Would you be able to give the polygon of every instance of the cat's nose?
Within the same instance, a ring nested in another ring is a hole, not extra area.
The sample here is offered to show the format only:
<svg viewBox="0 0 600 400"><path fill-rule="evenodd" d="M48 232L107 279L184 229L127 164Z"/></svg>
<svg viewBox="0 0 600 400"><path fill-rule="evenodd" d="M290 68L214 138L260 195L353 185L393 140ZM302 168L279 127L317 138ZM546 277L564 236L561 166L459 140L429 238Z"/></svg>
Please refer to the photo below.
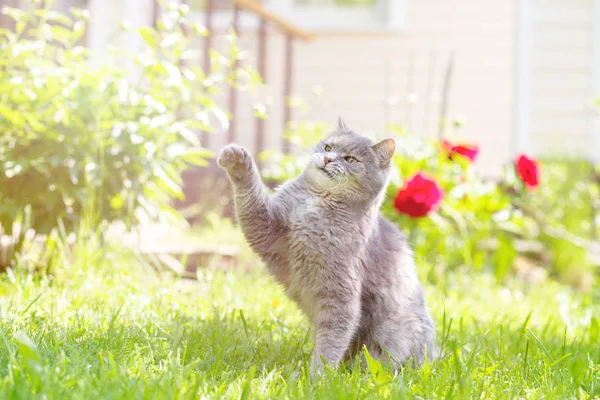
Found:
<svg viewBox="0 0 600 400"><path fill-rule="evenodd" d="M333 158L327 157L329 156L324 156L324 165L326 165L333 161Z"/></svg>

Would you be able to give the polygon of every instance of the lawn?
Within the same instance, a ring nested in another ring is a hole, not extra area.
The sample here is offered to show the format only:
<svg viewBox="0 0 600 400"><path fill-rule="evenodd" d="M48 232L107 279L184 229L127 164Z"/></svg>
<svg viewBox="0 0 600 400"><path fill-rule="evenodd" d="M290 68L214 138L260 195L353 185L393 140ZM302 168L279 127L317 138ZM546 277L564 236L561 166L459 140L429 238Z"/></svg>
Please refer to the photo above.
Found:
<svg viewBox="0 0 600 400"><path fill-rule="evenodd" d="M426 285L428 299L438 325L439 341L443 348L443 358L418 370L407 369L395 375L376 363L331 371L312 382L307 373L312 343L308 322L260 267L250 273L200 269L197 280L180 280L168 274L153 272L144 262L120 249L104 249L88 244L76 246L72 259L56 266L52 278L32 276L18 270L0 278L0 399L79 399L284 398L588 398L600 397L600 338L598 293L578 294L568 287L551 282L535 287L514 281L505 286L498 285L491 274L453 272L445 275L444 281Z"/></svg>

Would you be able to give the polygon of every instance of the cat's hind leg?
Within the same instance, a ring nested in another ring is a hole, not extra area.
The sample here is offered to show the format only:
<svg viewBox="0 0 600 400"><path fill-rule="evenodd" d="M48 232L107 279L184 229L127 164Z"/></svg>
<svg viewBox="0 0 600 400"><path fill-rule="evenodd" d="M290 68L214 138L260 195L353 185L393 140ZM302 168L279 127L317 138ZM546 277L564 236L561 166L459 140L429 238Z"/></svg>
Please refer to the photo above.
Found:
<svg viewBox="0 0 600 400"><path fill-rule="evenodd" d="M391 319L382 324L378 324L373 333L375 339L382 350L381 361L391 363L396 369L409 363L416 367L420 366L424 363L426 358L430 361L438 357L438 351L435 341L435 330L432 324L425 320L419 317L411 317L400 320Z"/></svg>

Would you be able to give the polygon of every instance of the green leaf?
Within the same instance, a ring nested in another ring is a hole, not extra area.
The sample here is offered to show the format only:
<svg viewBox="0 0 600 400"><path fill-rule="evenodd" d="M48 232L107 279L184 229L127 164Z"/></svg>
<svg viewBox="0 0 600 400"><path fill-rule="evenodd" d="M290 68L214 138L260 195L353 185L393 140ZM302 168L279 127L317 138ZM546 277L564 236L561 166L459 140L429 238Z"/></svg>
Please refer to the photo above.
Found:
<svg viewBox="0 0 600 400"><path fill-rule="evenodd" d="M595 345L599 344L600 340L600 323L599 319L594 316L591 317L589 332L589 336L590 344Z"/></svg>
<svg viewBox="0 0 600 400"><path fill-rule="evenodd" d="M44 124L43 124L37 120L39 119L31 113L27 112L26 111L23 115L27 121L28 123L34 131L42 131L44 128Z"/></svg>
<svg viewBox="0 0 600 400"><path fill-rule="evenodd" d="M229 119L227 113L222 109L219 107L214 107L210 109L211 113L218 119L223 129L227 129L229 126Z"/></svg>
<svg viewBox="0 0 600 400"><path fill-rule="evenodd" d="M499 244L494 257L495 267L494 273L497 280L500 281L503 279L510 270L517 253L512 241L508 236L503 234L499 238Z"/></svg>
<svg viewBox="0 0 600 400"><path fill-rule="evenodd" d="M201 154L197 154L189 153L190 154L185 154L181 156L182 159L188 163L192 165L204 167L202 166L208 166L208 162L207 160L208 156L205 156ZM211 152L211 156L212 158L212 154Z"/></svg>
<svg viewBox="0 0 600 400"><path fill-rule="evenodd" d="M50 10L40 9L34 11L34 14L45 19L49 21L55 22L67 26L71 26L73 22L68 16L63 13Z"/></svg>
<svg viewBox="0 0 600 400"><path fill-rule="evenodd" d="M156 32L150 27L142 27L138 29L138 32L143 39L149 46L154 47L156 46L157 42L156 36Z"/></svg>
<svg viewBox="0 0 600 400"><path fill-rule="evenodd" d="M2 14L3 14L8 16L15 21L25 20L29 19L27 14L28 13L23 10L15 8L5 6L1 8Z"/></svg>
<svg viewBox="0 0 600 400"><path fill-rule="evenodd" d="M195 22L191 24L193 32L198 35L204 37L209 35L210 33L206 26L198 22Z"/></svg>
<svg viewBox="0 0 600 400"><path fill-rule="evenodd" d="M379 393L384 397L388 397L390 393L390 389L388 385L392 378L384 369L382 363L372 357L365 346L363 349L365 358L367 362L368 368L372 377L378 388Z"/></svg>
<svg viewBox="0 0 600 400"><path fill-rule="evenodd" d="M178 132L184 140L186 140L188 144L195 145L199 144L199 134L189 129L182 126L178 129Z"/></svg>
<svg viewBox="0 0 600 400"><path fill-rule="evenodd" d="M256 368L253 364L253 366L251 366L249 371L243 383L242 387L242 391L240 395L240 400L244 400L250 398L251 393L252 383L255 377L256 373Z"/></svg>
<svg viewBox="0 0 600 400"><path fill-rule="evenodd" d="M194 148L190 148L179 143L170 146L167 150L168 154L172 157L180 157L195 156L205 158L209 158L214 156L214 152L211 149L199 147Z"/></svg>
<svg viewBox="0 0 600 400"><path fill-rule="evenodd" d="M69 7L69 11L76 19L84 21L86 21L90 18L89 12L87 9L83 9L75 7Z"/></svg>
<svg viewBox="0 0 600 400"><path fill-rule="evenodd" d="M159 207L160 212L159 217L162 222L171 226L185 226L186 222L180 213L174 208L165 203L161 203Z"/></svg>
<svg viewBox="0 0 600 400"><path fill-rule="evenodd" d="M157 179L156 183L161 189L170 195L176 198L183 198L183 193L181 187L181 182L175 180L164 168L160 167L156 167L154 170L154 174Z"/></svg>
<svg viewBox="0 0 600 400"><path fill-rule="evenodd" d="M266 106L262 103L256 103L253 105L254 111L254 116L258 118L265 119L269 118L268 117L266 109Z"/></svg>
<svg viewBox="0 0 600 400"><path fill-rule="evenodd" d="M173 32L175 33L170 33L168 34L161 40L160 47L165 48L170 48L181 41L181 34L178 32Z"/></svg>
<svg viewBox="0 0 600 400"><path fill-rule="evenodd" d="M14 338L17 343L20 355L26 367L33 371L37 371L41 370L41 362L42 358L38 348L36 344L32 341L24 331L20 330L15 333Z"/></svg>
<svg viewBox="0 0 600 400"><path fill-rule="evenodd" d="M169 76L169 83L174 86L180 86L182 82L182 76L180 71L178 67L173 64L169 62L163 62L162 64L166 71L168 76Z"/></svg>

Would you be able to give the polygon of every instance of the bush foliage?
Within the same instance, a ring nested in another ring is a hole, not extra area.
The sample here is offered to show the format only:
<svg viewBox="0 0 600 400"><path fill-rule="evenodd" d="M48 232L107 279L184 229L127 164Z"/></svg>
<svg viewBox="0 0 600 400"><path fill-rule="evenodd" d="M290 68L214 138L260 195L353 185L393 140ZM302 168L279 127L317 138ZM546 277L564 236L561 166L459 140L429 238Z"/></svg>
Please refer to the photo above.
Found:
<svg viewBox="0 0 600 400"><path fill-rule="evenodd" d="M0 223L9 234L17 217L27 206L31 206L31 225L37 232L46 233L56 226L59 218L69 230L76 226L84 208L93 208L104 222L119 219L136 222L174 214L169 205L169 199L182 197L180 172L190 164L202 165L210 152L199 145L198 132L212 130L215 123L227 124L228 115L215 104L214 97L223 85L249 76L232 69L238 53L234 42L228 55L211 52L211 71L203 71L189 43L205 34L204 28L186 17L187 8L172 6L162 17L156 27L124 27L123 35L134 35L144 44L143 50L137 54L114 53L99 66L89 64L90 50L79 44L86 27L87 11L72 9L69 15L44 8L36 8L26 11L4 7L3 12L15 20L15 30L0 30L0 212Z"/></svg>

